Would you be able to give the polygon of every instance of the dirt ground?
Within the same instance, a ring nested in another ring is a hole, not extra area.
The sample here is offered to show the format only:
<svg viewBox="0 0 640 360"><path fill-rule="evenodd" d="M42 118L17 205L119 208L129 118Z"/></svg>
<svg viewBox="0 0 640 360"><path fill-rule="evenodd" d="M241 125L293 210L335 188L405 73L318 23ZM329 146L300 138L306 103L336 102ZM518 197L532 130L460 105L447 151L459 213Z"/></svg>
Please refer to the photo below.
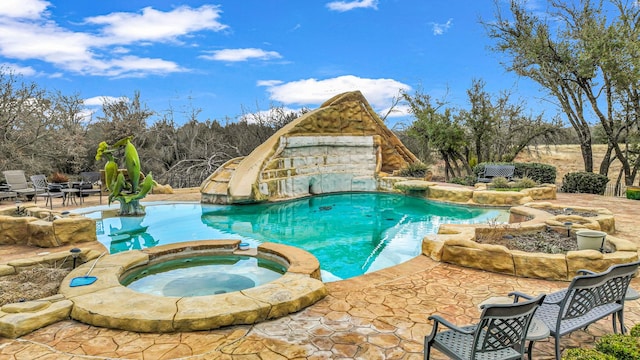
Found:
<svg viewBox="0 0 640 360"><path fill-rule="evenodd" d="M17 274L0 277L0 306L10 303L39 299L57 294L60 283L70 271L70 269L37 267Z"/></svg>
<svg viewBox="0 0 640 360"><path fill-rule="evenodd" d="M584 163L579 145L555 145L548 148L541 147L536 151L524 151L516 158L515 162L535 162L547 164L555 166L557 170L556 182L561 184L564 175L570 172L575 172L584 171ZM606 145L602 144L597 144L593 146L594 159L594 172L598 172L600 164L606 151ZM617 179L621 166L620 161L615 161L610 168L608 176L614 183Z"/></svg>
<svg viewBox="0 0 640 360"><path fill-rule="evenodd" d="M537 149L524 150L515 160L517 162L534 162L547 164L555 166L557 171L556 183L561 185L564 175L570 172L575 172L584 171L584 164L579 145L554 145L547 147L540 147ZM593 145L594 159L594 172L598 172L600 164L606 151L606 145L602 144ZM610 168L608 176L612 182L616 182L621 166L620 161L615 161ZM433 169L435 176L442 176L444 173L443 165L437 164Z"/></svg>

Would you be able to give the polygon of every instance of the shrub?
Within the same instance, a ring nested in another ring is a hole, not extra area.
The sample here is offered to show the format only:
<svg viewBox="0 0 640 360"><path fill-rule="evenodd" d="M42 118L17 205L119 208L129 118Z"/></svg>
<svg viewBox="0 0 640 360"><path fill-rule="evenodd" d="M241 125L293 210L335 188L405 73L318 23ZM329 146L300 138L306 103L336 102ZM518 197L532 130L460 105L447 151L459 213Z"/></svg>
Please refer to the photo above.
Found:
<svg viewBox="0 0 640 360"><path fill-rule="evenodd" d="M627 336L620 334L607 334L599 339L596 343L595 349L605 354L611 355L619 360L635 360L640 359L640 338L632 336Z"/></svg>
<svg viewBox="0 0 640 360"><path fill-rule="evenodd" d="M509 188L509 183L507 179L503 177L493 177L491 181L491 183L494 188L501 189Z"/></svg>
<svg viewBox="0 0 640 360"><path fill-rule="evenodd" d="M609 180L606 176L589 172L576 172L572 173L569 173L564 176L561 191L568 193L583 193L603 195L606 189L606 185Z"/></svg>
<svg viewBox="0 0 640 360"><path fill-rule="evenodd" d="M469 175L468 176L462 177L456 177L450 180L450 184L451 183L468 186L472 186L476 183L477 177L478 176Z"/></svg>
<svg viewBox="0 0 640 360"><path fill-rule="evenodd" d="M640 323L635 325L631 328L631 329L629 333L630 336L636 337L640 337Z"/></svg>
<svg viewBox="0 0 640 360"><path fill-rule="evenodd" d="M626 190L626 197L627 199L636 200L640 200L640 188L634 187L628 187Z"/></svg>
<svg viewBox="0 0 640 360"><path fill-rule="evenodd" d="M555 167L550 165L537 163L514 163L515 168L514 173L514 177L518 178L522 178L527 177L531 179L540 184L555 184L557 172Z"/></svg>
<svg viewBox="0 0 640 360"><path fill-rule="evenodd" d="M594 349L587 349L573 348L565 351L562 356L562 360L617 360L614 356L602 353Z"/></svg>
<svg viewBox="0 0 640 360"><path fill-rule="evenodd" d="M405 177L412 177L421 178L425 177L430 168L429 166L421 162L415 162L409 164L405 167L399 170L398 175Z"/></svg>
<svg viewBox="0 0 640 360"><path fill-rule="evenodd" d="M517 181L516 180L515 187L518 188L522 189L535 187L538 184L532 179L527 177L523 177L523 178Z"/></svg>

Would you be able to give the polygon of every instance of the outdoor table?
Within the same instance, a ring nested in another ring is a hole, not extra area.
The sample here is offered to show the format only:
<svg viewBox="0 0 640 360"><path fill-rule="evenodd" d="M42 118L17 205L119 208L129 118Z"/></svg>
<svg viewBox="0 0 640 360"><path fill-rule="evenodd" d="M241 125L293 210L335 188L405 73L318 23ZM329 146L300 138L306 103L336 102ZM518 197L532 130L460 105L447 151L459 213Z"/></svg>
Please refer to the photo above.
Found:
<svg viewBox="0 0 640 360"><path fill-rule="evenodd" d="M66 205L71 205L71 201L72 202L76 205L77 205L77 200L76 200L79 195L80 190L75 188L64 188L60 191L64 194L63 199L63 206ZM66 202L69 201L68 203Z"/></svg>

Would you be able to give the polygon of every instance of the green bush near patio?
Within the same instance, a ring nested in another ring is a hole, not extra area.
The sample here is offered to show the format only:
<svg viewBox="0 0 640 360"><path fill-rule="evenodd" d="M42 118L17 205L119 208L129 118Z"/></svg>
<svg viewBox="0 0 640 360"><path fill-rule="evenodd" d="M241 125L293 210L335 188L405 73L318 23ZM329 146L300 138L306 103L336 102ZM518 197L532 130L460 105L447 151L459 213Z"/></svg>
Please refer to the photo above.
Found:
<svg viewBox="0 0 640 360"><path fill-rule="evenodd" d="M569 349L565 351L564 355L562 356L562 360L618 360L614 356L600 352L594 349L590 349L572 348L574 349Z"/></svg>
<svg viewBox="0 0 640 360"><path fill-rule="evenodd" d="M562 357L563 360L635 360L640 359L640 324L635 324L627 335L617 334L608 334L602 337L597 341L594 349L585 349L578 348L566 350Z"/></svg>
<svg viewBox="0 0 640 360"><path fill-rule="evenodd" d="M429 170L431 170L429 166L421 162L413 162L415 163L410 163L405 167L399 170L398 176L408 177L424 178Z"/></svg>
<svg viewBox="0 0 640 360"><path fill-rule="evenodd" d="M572 172L574 173L569 173L564 176L561 191L567 193L583 193L600 195L604 195L606 189L606 185L609 181L608 177L603 175L589 172Z"/></svg>

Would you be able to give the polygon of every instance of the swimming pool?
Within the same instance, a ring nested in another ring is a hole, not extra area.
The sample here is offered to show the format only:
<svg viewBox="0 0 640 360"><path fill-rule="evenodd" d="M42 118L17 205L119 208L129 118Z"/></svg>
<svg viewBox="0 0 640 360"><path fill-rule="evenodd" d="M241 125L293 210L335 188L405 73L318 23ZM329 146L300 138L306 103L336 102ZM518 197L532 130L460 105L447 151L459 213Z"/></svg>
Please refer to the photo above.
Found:
<svg viewBox="0 0 640 360"><path fill-rule="evenodd" d="M439 226L445 223L484 223L495 219L506 222L509 210L472 207L439 203L397 194L381 193L341 193L293 200L284 202L243 205L215 205L195 203L147 203L145 217L109 217L105 211L92 211L84 215L96 219L98 240L112 253L180 242L208 239L240 239L253 247L268 241L300 247L316 256L321 264L323 280L328 281L350 278L401 263L420 254L422 238L427 234L436 233Z"/></svg>

